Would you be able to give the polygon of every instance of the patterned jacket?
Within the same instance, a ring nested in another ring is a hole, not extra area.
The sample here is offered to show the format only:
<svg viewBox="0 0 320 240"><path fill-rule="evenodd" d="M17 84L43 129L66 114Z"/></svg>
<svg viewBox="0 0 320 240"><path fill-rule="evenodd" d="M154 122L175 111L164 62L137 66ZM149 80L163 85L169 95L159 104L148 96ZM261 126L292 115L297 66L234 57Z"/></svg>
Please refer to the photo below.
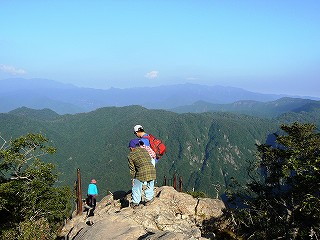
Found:
<svg viewBox="0 0 320 240"><path fill-rule="evenodd" d="M131 151L128 155L128 163L130 171L132 178L137 179L143 182L145 181L149 181L157 179L156 178L156 170L154 166L152 164L150 160L150 156L147 150L143 148L138 147Z"/></svg>

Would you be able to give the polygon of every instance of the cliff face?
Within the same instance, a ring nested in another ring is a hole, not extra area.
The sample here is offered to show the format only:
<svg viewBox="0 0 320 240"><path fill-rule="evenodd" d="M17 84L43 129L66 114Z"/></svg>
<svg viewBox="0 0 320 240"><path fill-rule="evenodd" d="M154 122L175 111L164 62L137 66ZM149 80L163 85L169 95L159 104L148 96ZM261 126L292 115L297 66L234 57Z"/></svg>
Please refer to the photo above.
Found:
<svg viewBox="0 0 320 240"><path fill-rule="evenodd" d="M98 203L93 216L85 212L81 215L78 215L71 219L63 228L61 234L65 239L82 240L90 239L91 240L114 239L118 240L129 239L202 239L200 229L203 221L214 217L218 217L222 215L222 211L225 207L222 200L205 198L201 199L197 199L185 193L177 192L173 187L163 186L155 190L156 196L150 205L133 209L128 205L131 198L130 194L121 196L116 196L116 194L111 194L105 197Z"/></svg>

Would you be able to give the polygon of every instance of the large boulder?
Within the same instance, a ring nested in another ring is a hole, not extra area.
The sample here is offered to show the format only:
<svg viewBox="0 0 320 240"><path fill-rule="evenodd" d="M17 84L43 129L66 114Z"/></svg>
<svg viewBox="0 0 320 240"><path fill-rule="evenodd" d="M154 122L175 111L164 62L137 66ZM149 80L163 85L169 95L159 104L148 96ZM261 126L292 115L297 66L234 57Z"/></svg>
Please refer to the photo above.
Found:
<svg viewBox="0 0 320 240"><path fill-rule="evenodd" d="M79 240L83 240L88 239L92 240L113 239L150 239L202 239L200 230L202 222L209 219L218 217L222 215L222 211L225 207L224 203L220 200L207 198L194 198L189 194L178 192L172 187L166 186L155 188L155 197L153 202L149 205L133 209L129 207L129 201L132 199L130 194L119 197L111 194L102 199L97 205L93 215L84 213L73 217L64 227L61 232L61 236L68 239Z"/></svg>

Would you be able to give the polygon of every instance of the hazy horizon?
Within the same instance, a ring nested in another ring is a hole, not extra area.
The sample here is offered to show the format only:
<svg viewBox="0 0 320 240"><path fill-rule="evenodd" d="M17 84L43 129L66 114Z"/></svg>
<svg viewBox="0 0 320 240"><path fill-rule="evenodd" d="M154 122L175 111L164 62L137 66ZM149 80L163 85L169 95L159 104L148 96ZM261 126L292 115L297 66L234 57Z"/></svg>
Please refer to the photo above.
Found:
<svg viewBox="0 0 320 240"><path fill-rule="evenodd" d="M235 87L259 93L320 97L320 14L320 1L312 0L302 1L279 1L273 0L265 2L251 0L222 2L204 1L94 1L25 1L13 0L0 2L0 20L1 24L0 45L0 80L19 77L28 79L35 78L48 79L81 87L89 87L98 89L144 87L191 83L212 86L217 85Z"/></svg>
<svg viewBox="0 0 320 240"><path fill-rule="evenodd" d="M119 87L99 88L87 86L86 87L77 85L78 84L70 83L64 83L56 80L50 79L36 78L26 79L28 78L14 77L16 78L11 78L1 79L0 82L1 84L1 81L5 81L18 80L20 85L19 89L24 86L22 85L21 84L21 80L25 80L48 81L53 81L54 83L70 85L71 87L82 88L86 88L96 90L109 90L113 88L116 89L124 90L128 90L136 88L145 88L162 87L166 87L170 88L172 86L186 85L187 84L195 85L207 87L215 87L230 88L234 88L239 89L250 92L260 94L275 95L279 95L279 97L287 97L308 98L316 100L320 100L320 97L308 95L287 94L283 93L270 93L266 92L264 93L257 91L251 91L247 89L239 87L229 86L225 85L221 85L215 84L216 85L202 84L194 83L190 82L180 83L169 83L157 86L143 86L133 87L135 86L127 87L122 87L124 88ZM28 89L30 86L34 86L35 82L34 81L32 85L28 85ZM5 89L1 92L6 92ZM12 90L11 88L10 91Z"/></svg>

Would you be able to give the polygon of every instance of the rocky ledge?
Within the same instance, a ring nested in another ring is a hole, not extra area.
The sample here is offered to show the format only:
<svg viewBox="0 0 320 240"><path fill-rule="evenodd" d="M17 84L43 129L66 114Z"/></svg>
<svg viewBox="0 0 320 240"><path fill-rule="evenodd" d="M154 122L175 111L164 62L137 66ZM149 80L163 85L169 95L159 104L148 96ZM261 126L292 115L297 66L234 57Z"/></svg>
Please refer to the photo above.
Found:
<svg viewBox="0 0 320 240"><path fill-rule="evenodd" d="M110 239L117 240L130 239L149 240L160 239L164 240L169 239L207 239L201 236L201 228L203 221L221 216L225 206L222 200L206 198L194 198L189 194L178 192L172 187L164 186L155 189L156 196L151 204L147 206L143 206L133 209L129 206L130 194L119 196L115 193L106 196L98 203L93 215L88 212L83 212L83 214L77 215L67 222L61 232L61 237L65 239L80 240L101 240Z"/></svg>

